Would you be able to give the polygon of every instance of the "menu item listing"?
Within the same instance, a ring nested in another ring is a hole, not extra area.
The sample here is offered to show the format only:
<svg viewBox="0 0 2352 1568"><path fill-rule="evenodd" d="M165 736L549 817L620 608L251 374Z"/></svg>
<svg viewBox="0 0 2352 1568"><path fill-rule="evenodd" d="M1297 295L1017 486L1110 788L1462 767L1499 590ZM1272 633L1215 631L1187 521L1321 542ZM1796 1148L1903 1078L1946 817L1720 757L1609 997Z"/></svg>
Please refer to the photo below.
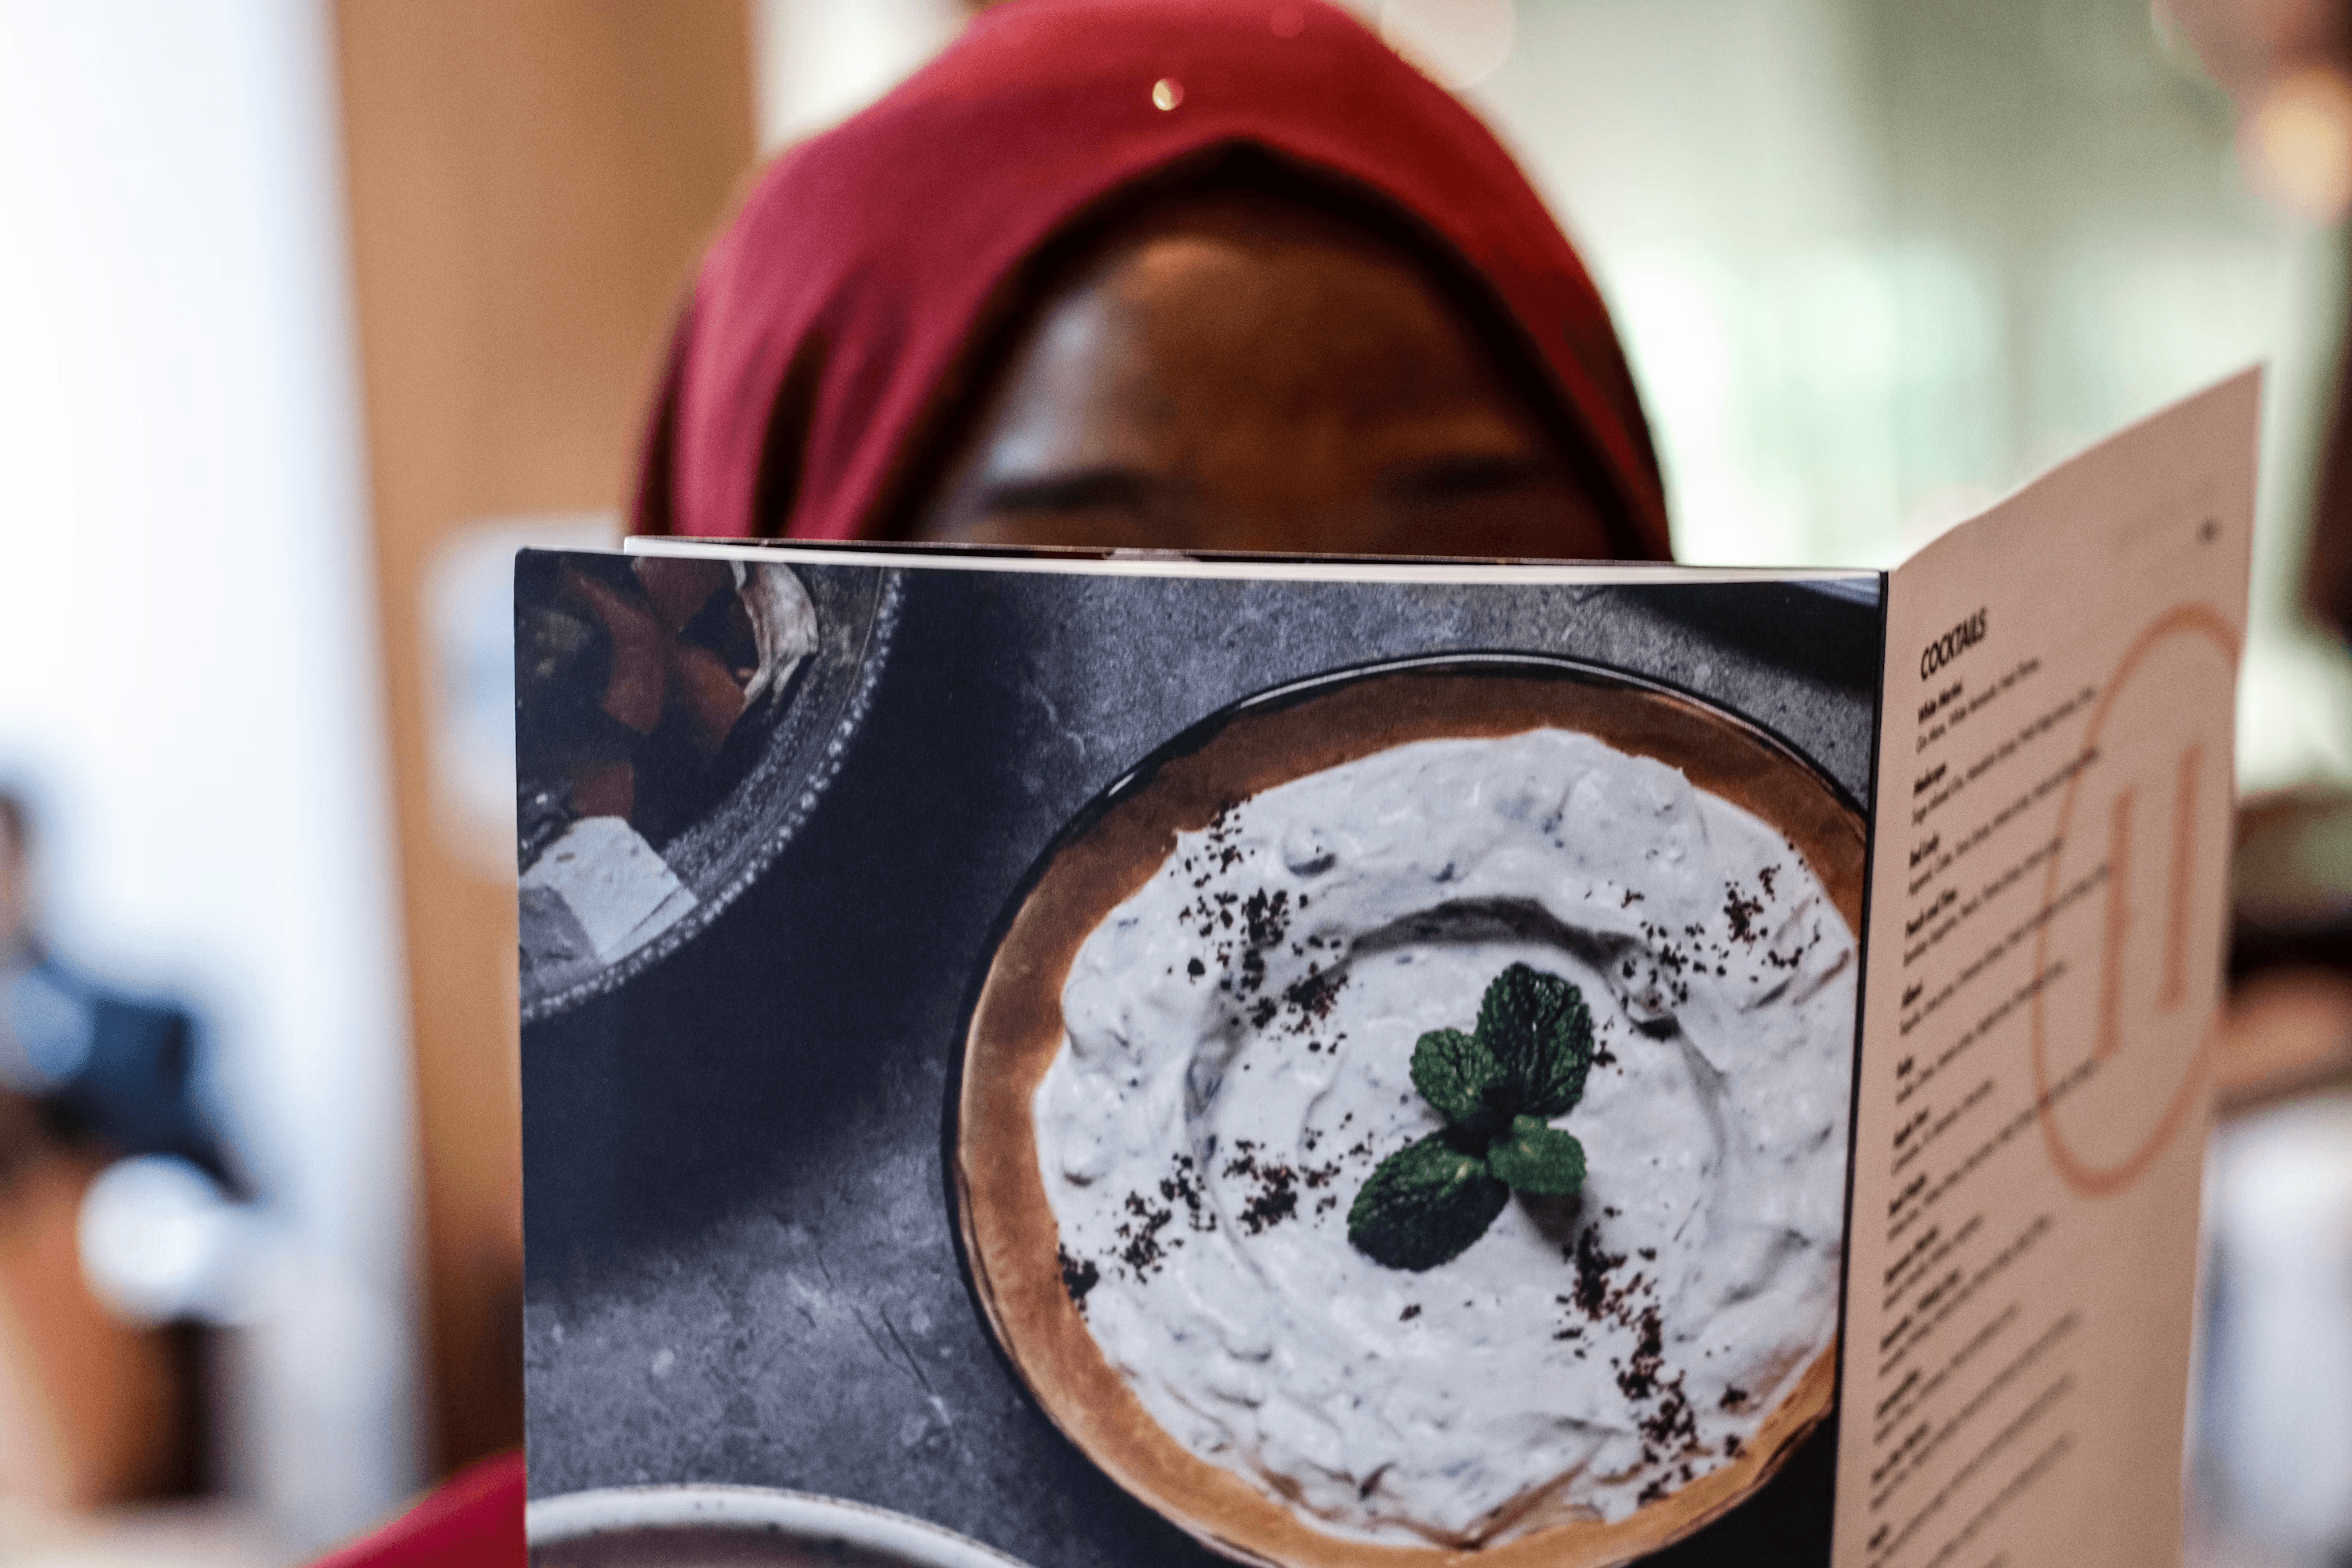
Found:
<svg viewBox="0 0 2352 1568"><path fill-rule="evenodd" d="M1879 763L1889 792L1875 854L1848 1281L1844 1407L1862 1415L1842 1432L1839 1561L1882 1568L1999 1562L2146 1563L2179 1557L2179 1478L2207 1065L2219 1008L2231 808L2232 693L2243 617L2257 383L2250 375L2116 439L1891 574L1888 644L1917 649L1915 661L1891 659ZM2068 571L2028 567L2055 555Z"/></svg>

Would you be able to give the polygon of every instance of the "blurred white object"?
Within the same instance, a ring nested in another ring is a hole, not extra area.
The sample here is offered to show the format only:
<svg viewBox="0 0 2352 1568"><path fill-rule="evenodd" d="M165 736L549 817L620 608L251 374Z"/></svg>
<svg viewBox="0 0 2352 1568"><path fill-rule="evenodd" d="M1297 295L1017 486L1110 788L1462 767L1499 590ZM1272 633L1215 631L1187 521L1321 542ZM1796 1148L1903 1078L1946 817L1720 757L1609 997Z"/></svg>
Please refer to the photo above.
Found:
<svg viewBox="0 0 2352 1568"><path fill-rule="evenodd" d="M268 1241L265 1224L252 1210L234 1203L214 1180L187 1160L154 1154L117 1162L100 1173L83 1194L77 1237L84 1275L92 1290L113 1313L135 1322L160 1323L187 1320L224 1325L247 1317Z"/></svg>
<svg viewBox="0 0 2352 1568"><path fill-rule="evenodd" d="M2352 1548L2352 1095L2336 1094L2294 1101L2224 1124L2216 1136L2210 1214L2212 1279L2209 1300L2202 1435L2226 1519L2240 1532L2298 1552L2334 1554Z"/></svg>
<svg viewBox="0 0 2352 1568"><path fill-rule="evenodd" d="M1513 0L1384 0L1378 16L1379 31L1387 43L1442 85L1454 91L1463 91L1494 75L1509 59L1516 34L1516 9Z"/></svg>
<svg viewBox="0 0 2352 1568"><path fill-rule="evenodd" d="M757 111L761 150L768 153L862 109L897 84L955 36L966 18L958 0L862 0L852 5L837 0L752 0Z"/></svg>
<svg viewBox="0 0 2352 1568"><path fill-rule="evenodd" d="M44 1508L26 1498L0 1497L0 1568L278 1568L298 1558L266 1517L243 1501L217 1498L146 1505L90 1514L68 1514Z"/></svg>

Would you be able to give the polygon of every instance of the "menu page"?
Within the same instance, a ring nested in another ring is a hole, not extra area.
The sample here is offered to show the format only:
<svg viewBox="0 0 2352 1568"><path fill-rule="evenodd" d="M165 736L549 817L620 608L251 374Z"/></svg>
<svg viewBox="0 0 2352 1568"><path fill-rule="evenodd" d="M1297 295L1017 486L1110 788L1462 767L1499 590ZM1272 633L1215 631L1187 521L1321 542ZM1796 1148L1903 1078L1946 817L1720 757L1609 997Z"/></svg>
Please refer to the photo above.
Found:
<svg viewBox="0 0 2352 1568"><path fill-rule="evenodd" d="M1840 1568L1979 1568L2041 1563L2144 1567L2180 1557L2180 1475L2207 1087L2221 1000L2233 786L2233 696L2247 594L2261 374L2251 370L2105 442L1916 555L1890 578L1846 1298L1835 1560Z"/></svg>

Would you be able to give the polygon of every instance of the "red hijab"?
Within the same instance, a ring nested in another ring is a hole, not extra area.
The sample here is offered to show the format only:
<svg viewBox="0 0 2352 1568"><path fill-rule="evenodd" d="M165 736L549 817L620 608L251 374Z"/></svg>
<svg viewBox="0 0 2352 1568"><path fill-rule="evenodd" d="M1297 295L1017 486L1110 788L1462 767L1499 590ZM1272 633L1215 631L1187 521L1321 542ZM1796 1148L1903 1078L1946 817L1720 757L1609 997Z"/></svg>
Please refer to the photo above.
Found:
<svg viewBox="0 0 2352 1568"><path fill-rule="evenodd" d="M1342 11L1313 0L1028 0L990 9L939 58L872 108L779 156L705 258L657 392L634 515L638 531L707 536L873 537L882 530L967 345L1028 259L1076 217L1125 187L1222 148L1244 145L1386 205L1453 252L1517 328L1612 500L1611 530L1620 555L1664 560L1669 552L1662 482L1639 402L1601 300L1575 251L1505 149L1475 117Z"/></svg>

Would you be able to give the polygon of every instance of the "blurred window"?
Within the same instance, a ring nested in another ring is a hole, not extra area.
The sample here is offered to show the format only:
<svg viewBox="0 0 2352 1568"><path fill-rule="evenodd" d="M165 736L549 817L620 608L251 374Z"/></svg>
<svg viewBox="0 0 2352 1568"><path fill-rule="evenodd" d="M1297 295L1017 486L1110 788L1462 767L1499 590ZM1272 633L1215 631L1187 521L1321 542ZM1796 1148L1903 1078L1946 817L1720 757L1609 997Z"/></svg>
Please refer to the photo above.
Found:
<svg viewBox="0 0 2352 1568"><path fill-rule="evenodd" d="M2252 360L2268 361L2261 523L2241 735L2241 778L2250 788L2352 774L2352 682L2339 647L2302 621L2295 603L2315 467L2337 356L2344 259L2341 234L2264 202L2241 173L2233 105L2142 0L1516 0L1508 53L1465 90L1519 152L1591 257L1619 318L1660 439L1681 555L1702 563L1888 563L2054 459ZM1433 5L1362 2L1396 36Z"/></svg>

